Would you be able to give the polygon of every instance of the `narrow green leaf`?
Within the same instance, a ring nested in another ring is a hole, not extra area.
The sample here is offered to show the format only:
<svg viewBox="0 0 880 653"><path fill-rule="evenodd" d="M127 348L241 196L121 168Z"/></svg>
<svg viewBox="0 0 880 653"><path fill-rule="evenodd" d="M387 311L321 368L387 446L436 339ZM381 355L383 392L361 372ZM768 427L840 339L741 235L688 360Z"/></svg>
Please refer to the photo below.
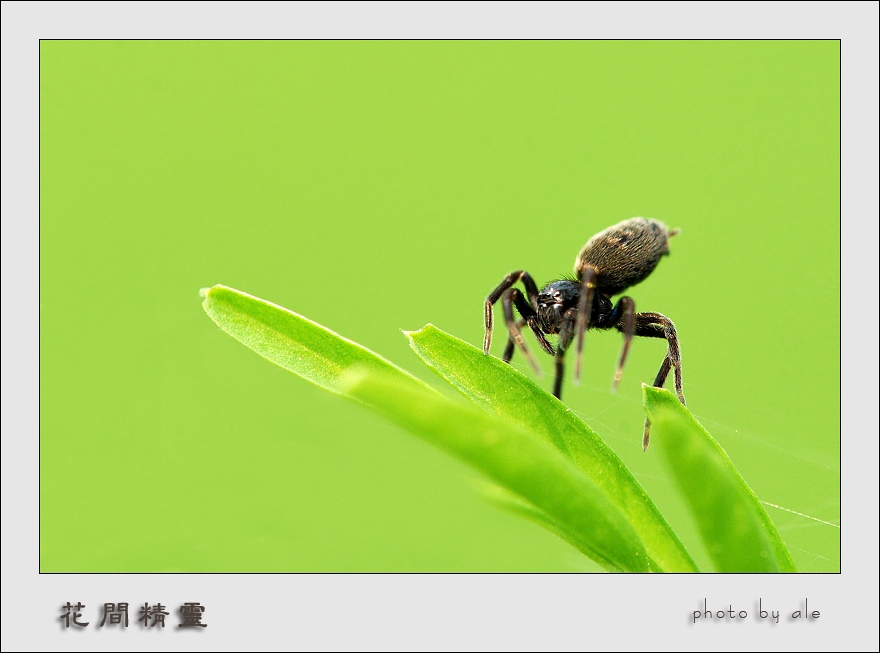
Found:
<svg viewBox="0 0 880 653"><path fill-rule="evenodd" d="M761 503L736 469L723 449L670 391L644 385L643 389L646 411L652 423L652 441L663 453L693 514L702 537L718 571L727 572L790 572L796 570L788 551Z"/></svg>
<svg viewBox="0 0 880 653"><path fill-rule="evenodd" d="M378 355L287 309L221 285L201 291L205 311L227 333L272 362L324 388L359 401L470 464L547 516L544 524L607 569L626 571L660 571L660 567L652 561L632 527L604 492L563 455L526 430L470 406L452 401Z"/></svg>
<svg viewBox="0 0 880 653"><path fill-rule="evenodd" d="M627 518L641 539L648 553L664 571L697 571L696 565L659 511L623 463L598 435L556 398L542 389L511 366L444 332L430 324L419 331L406 333L414 350L426 364L470 399L493 414L509 419L563 452L611 499Z"/></svg>
<svg viewBox="0 0 880 653"><path fill-rule="evenodd" d="M222 285L200 291L203 301L203 308L221 329L271 362L331 392L345 394L340 388L339 382L344 372L355 367L383 374L432 391L429 386L370 350L341 336L321 325L278 305Z"/></svg>
<svg viewBox="0 0 880 653"><path fill-rule="evenodd" d="M520 427L466 404L461 404L436 393L374 373L352 374L345 385L352 396L373 407L389 419L481 471L500 485L522 497L549 517L550 525L557 526L567 540L608 570L629 571L661 571L649 557L641 541L626 519L605 494L563 455Z"/></svg>

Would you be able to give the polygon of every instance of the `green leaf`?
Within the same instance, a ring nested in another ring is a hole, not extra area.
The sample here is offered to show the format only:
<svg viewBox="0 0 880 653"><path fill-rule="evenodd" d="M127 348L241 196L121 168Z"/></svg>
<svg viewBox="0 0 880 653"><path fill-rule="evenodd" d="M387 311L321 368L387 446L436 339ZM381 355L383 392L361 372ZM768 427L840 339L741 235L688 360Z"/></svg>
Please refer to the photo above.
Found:
<svg viewBox="0 0 880 653"><path fill-rule="evenodd" d="M347 394L340 388L340 381L344 372L356 367L395 378L431 391L429 386L375 353L294 312L264 300L222 285L200 290L203 301L203 308L221 329L271 362L323 388L339 394Z"/></svg>
<svg viewBox="0 0 880 653"><path fill-rule="evenodd" d="M727 572L792 572L796 570L788 551L763 507L722 448L673 394L666 390L643 385L645 408L652 423L652 441L662 452L693 514L704 542L718 571Z"/></svg>
<svg viewBox="0 0 880 653"><path fill-rule="evenodd" d="M352 396L373 407L389 419L481 471L500 485L525 499L548 518L544 522L583 552L609 570L630 571L661 571L649 557L639 538L626 519L603 492L563 455L520 427L466 404L455 402L434 392L377 374L354 371L347 379L346 387Z"/></svg>
<svg viewBox="0 0 880 653"><path fill-rule="evenodd" d="M492 413L512 421L563 452L605 493L624 514L639 536L652 559L665 571L697 571L695 564L666 521L634 477L604 441L558 399L542 389L511 366L444 332L430 324L419 331L406 333L414 350L428 366L477 404Z"/></svg>
<svg viewBox="0 0 880 653"><path fill-rule="evenodd" d="M324 388L363 403L483 472L491 479L535 507L552 527L587 555L609 570L636 571L660 571L660 567L651 559L631 525L605 493L560 452L542 442L540 437L524 428L448 398L372 352L287 309L224 286L202 290L204 310L224 331L272 362Z"/></svg>

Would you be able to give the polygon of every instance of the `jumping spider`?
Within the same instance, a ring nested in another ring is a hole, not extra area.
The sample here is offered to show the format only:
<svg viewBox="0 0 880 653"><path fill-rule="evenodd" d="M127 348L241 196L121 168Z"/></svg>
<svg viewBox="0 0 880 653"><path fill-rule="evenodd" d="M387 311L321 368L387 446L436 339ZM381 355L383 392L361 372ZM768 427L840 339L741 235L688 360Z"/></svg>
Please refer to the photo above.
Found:
<svg viewBox="0 0 880 653"><path fill-rule="evenodd" d="M643 218L633 218L621 222L593 236L580 251L575 262L576 279L563 279L549 283L539 292L531 275L523 270L510 272L485 300L485 324L484 353L489 354L493 328L493 307L500 297L509 336L502 360L510 363L516 344L539 375L541 370L526 344L521 331L523 324L529 326L544 351L555 356L556 375L553 394L560 399L563 377L563 356L577 335L574 381L579 383L584 335L587 329L616 329L624 334L624 341L612 387L617 389L633 335L667 339L668 350L654 383L657 388L664 385L670 369L674 369L674 384L679 400L684 404L679 344L672 320L658 313L636 313L634 299L624 295L612 306L611 297L642 281L654 270L662 256L669 254L668 238L678 234L678 229L670 230L660 221ZM646 420L642 447L647 449L650 433L650 421ZM555 350L544 335L559 334ZM522 281L528 300L513 284ZM513 317L514 305L521 316L519 322Z"/></svg>

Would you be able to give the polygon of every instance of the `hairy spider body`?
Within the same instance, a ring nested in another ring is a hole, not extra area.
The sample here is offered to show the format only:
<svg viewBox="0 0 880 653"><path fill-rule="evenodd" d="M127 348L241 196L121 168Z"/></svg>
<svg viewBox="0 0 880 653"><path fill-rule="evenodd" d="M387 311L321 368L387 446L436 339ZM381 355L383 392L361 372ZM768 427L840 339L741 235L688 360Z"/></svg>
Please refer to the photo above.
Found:
<svg viewBox="0 0 880 653"><path fill-rule="evenodd" d="M669 254L668 237L677 234L677 230L669 231L664 224L658 221L644 218L633 218L617 224L593 236L580 251L575 262L575 271L579 279L587 269L593 269L596 273L596 288L598 292L610 297L644 280L656 267L662 257Z"/></svg>
<svg viewBox="0 0 880 653"><path fill-rule="evenodd" d="M670 370L674 370L675 388L681 404L685 403L682 386L680 352L675 328L671 320L658 313L636 313L634 299L624 295L614 305L610 298L645 279L656 267L662 257L669 254L668 239L677 234L679 230L669 230L662 222L644 218L633 218L619 223L593 236L578 253L574 268L576 278L553 281L539 291L531 275L524 270L512 272L490 293L485 302L485 324L484 353L488 354L492 337L494 304L501 298L509 339L502 360L509 362L517 345L539 375L540 368L526 345L520 328L527 324L544 350L555 357L556 369L554 396L561 398L564 353L577 336L575 382L579 381L584 335L588 329L615 329L623 333L624 341L612 388L617 389L633 335L667 339L668 350L654 383L655 387L663 387ZM646 420L642 447L647 448L650 434L650 422ZM545 335L558 335L556 349L550 344ZM520 280L527 291L525 296L513 285ZM517 322L513 315L515 306L521 317Z"/></svg>

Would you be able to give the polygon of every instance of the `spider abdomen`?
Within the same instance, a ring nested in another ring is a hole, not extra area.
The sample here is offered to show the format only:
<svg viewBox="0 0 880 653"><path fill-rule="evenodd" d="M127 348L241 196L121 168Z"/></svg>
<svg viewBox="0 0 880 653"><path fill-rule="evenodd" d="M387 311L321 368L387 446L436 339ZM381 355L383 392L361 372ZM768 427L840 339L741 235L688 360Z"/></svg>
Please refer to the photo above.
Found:
<svg viewBox="0 0 880 653"><path fill-rule="evenodd" d="M670 231L661 221L645 218L631 218L606 229L592 237L579 252L575 262L575 271L579 279L587 268L593 268L596 272L596 291L611 297L645 279L656 267L661 257L669 253L668 238L676 234L677 230Z"/></svg>

